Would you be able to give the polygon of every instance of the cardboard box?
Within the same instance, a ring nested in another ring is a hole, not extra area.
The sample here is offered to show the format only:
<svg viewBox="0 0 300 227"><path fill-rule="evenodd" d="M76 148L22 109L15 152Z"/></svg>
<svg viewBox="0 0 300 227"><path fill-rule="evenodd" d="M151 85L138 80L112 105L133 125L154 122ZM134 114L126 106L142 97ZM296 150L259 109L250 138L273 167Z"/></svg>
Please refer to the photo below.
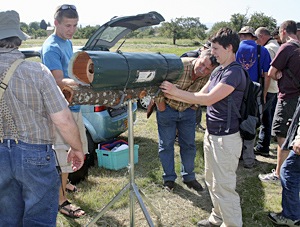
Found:
<svg viewBox="0 0 300 227"><path fill-rule="evenodd" d="M115 152L113 151L101 149L96 149L97 156L98 162L98 166L101 167L112 170L118 170L124 168L128 165L129 161L129 149L120 150ZM134 145L134 164L138 163L138 151L139 145Z"/></svg>

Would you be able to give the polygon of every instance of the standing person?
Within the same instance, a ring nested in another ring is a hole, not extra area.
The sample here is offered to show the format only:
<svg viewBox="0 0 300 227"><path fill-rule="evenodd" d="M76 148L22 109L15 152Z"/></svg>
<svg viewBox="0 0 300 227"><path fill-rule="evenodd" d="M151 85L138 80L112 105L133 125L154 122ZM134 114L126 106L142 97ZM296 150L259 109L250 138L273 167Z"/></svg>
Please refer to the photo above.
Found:
<svg viewBox="0 0 300 227"><path fill-rule="evenodd" d="M181 55L180 57L194 57L196 58L200 56L202 50L203 51L211 48L211 43L212 42L208 41L204 44L200 44L202 45L199 49L192 51L187 52ZM198 105L196 112L196 130L203 132L205 132L205 128L201 125L202 117L202 109L201 105Z"/></svg>
<svg viewBox="0 0 300 227"><path fill-rule="evenodd" d="M246 77L242 68L236 61L236 52L239 46L239 35L228 28L221 28L211 40L212 44L212 53L221 65L213 72L205 86L200 91L195 93L183 90L170 82L164 81L160 87L167 98L189 103L195 103L207 106L206 120L207 124L207 129L204 136L205 179L213 204L213 208L209 218L198 222L198 226L233 226L242 227L242 214L239 195L236 191L236 173L242 148L242 141L239 130L239 120L233 109L230 120L231 124L227 125L228 110L229 96L233 99L237 107L240 108L244 91L246 87Z"/></svg>
<svg viewBox="0 0 300 227"><path fill-rule="evenodd" d="M283 145L283 150L290 150L289 154L287 158L283 163L280 172L280 177L282 188L282 211L279 213L275 213L271 212L268 216L273 223L277 225L286 226L300 226L300 200L299 196L300 188L300 126L300 108L299 104L293 116L291 124L287 133L286 139Z"/></svg>
<svg viewBox="0 0 300 227"><path fill-rule="evenodd" d="M0 169L0 210L0 226L13 226L36 227L40 226L55 227L58 209L58 193L60 185L59 171L56 167L56 157L51 145L53 144L53 123L70 146L68 153L68 159L72 164L72 169L75 171L82 167L84 160L84 156L78 129L62 93L58 88L50 71L41 63L29 61L23 61L16 69L7 85L0 88L4 94L0 102L0 158L1 162ZM6 71L16 60L25 58L18 48L27 37L20 29L20 23L19 14L15 11L0 12L0 79L2 83Z"/></svg>
<svg viewBox="0 0 300 227"><path fill-rule="evenodd" d="M76 85L75 81L69 78L68 73L68 66L70 59L73 54L73 49L71 39L76 31L79 18L75 5L65 5L58 6L54 15L54 21L55 29L53 34L46 39L42 47L42 61L51 71L56 81L57 85L61 88L67 85ZM68 189L75 192L73 185L67 184L68 178L68 174L73 171L66 157L67 151L69 149L69 145L61 136L57 131L54 145L54 149L58 157L58 161L62 171L62 185L59 196L60 212L65 215L74 218L84 215L85 213L82 209L72 204L67 200L66 193L67 188ZM86 154L88 153L86 133L79 105L69 107L79 128L84 152Z"/></svg>
<svg viewBox="0 0 300 227"><path fill-rule="evenodd" d="M192 188L197 191L203 191L201 184L195 179L194 162L196 154L195 133L196 107L192 104L186 103L166 98L162 95L154 99L157 106L156 116L157 118L159 141L159 156L164 172L163 176L164 186L169 191L173 190L177 176L175 171L174 158L174 147L176 132L178 132L178 140L180 148L181 164L181 173L184 183L190 188ZM176 85L180 88L189 91L198 91L203 87L212 71L217 65L217 63L210 50L201 51L201 55L197 58L181 58L184 66L184 71L180 78L177 80Z"/></svg>
<svg viewBox="0 0 300 227"><path fill-rule="evenodd" d="M266 182L279 182L280 174L280 169L282 164L289 154L289 150L285 150L281 148L286 136L289 126L290 121L295 111L300 93L300 87L298 86L300 81L300 48L293 43L297 42L300 46L300 43L296 36L297 30L296 22L291 20L287 20L280 25L279 32L280 38L283 43L280 47L274 59L272 60L270 70L269 68L268 76L278 81L279 92L272 128L272 133L276 135L278 145L277 148L277 161L276 170L272 170L272 172L267 174L259 174L259 180Z"/></svg>
<svg viewBox="0 0 300 227"><path fill-rule="evenodd" d="M267 94L264 94L265 100L265 104L263 113L262 122L260 129L256 146L254 148L254 153L257 155L261 155L267 157L269 156L269 148L271 139L271 135L272 123L275 109L277 101L277 97L278 89L277 81L267 76L265 79L265 83L264 85L267 91ZM272 37L270 31L264 27L260 27L254 32L257 37L256 44L263 46L268 50L272 61L273 60L279 48L278 42Z"/></svg>
<svg viewBox="0 0 300 227"><path fill-rule="evenodd" d="M267 89L264 85L264 78L266 78L268 70L270 66L271 59L267 49L263 46L257 45L255 41L257 38L255 34L254 28L249 26L245 26L239 31L240 43L236 56L237 61L243 66L243 68L247 70L249 74L252 81L258 82L263 85L263 89L264 94L267 94ZM243 163L245 168L252 168L256 165L256 161L254 151L254 147L255 139L251 140L243 140L243 149L242 153ZM260 59L258 62L258 58Z"/></svg>

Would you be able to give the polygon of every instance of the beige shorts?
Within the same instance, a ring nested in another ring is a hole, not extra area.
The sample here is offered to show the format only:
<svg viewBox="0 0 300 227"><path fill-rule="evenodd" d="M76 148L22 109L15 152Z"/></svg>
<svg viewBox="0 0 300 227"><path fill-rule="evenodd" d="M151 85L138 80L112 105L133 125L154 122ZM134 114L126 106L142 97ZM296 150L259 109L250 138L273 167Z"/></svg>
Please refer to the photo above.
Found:
<svg viewBox="0 0 300 227"><path fill-rule="evenodd" d="M68 164L67 159L67 157L68 151L70 147L64 140L58 130L56 129L54 135L55 133L55 141L53 147L53 148L56 152L58 163L58 164L61 168L62 173L69 173L73 172L70 161ZM83 125L83 120L81 112L72 112L73 116L74 119L79 129L81 141L82 141L84 155L88 153L88 147L86 135L86 130L84 124Z"/></svg>

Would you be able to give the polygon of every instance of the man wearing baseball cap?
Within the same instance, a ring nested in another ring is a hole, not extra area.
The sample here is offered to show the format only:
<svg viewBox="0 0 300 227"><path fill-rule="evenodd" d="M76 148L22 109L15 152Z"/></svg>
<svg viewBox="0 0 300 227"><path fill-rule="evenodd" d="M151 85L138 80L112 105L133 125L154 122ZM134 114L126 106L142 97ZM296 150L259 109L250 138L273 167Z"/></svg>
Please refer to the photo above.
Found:
<svg viewBox="0 0 300 227"><path fill-rule="evenodd" d="M243 68L247 70L249 74L252 81L256 82L260 82L266 78L270 65L271 60L270 55L267 49L263 46L258 45L255 41L257 38L254 28L249 26L245 26L238 32L240 39L240 43L239 48L236 54L236 60L241 64ZM255 159L254 148L255 139L251 140L244 140L243 150L242 152L243 164L245 168L251 169L257 164ZM264 101L268 90L269 84L266 83L264 87ZM260 83L264 85L264 82Z"/></svg>
<svg viewBox="0 0 300 227"><path fill-rule="evenodd" d="M54 124L71 147L69 151L68 158L73 164L74 171L82 167L84 160L84 156L78 129L69 109L68 104L48 68L39 62L25 61L24 56L18 49L21 44L28 36L21 31L19 15L15 10L0 12L0 96L0 173L0 226L20 226L27 227L48 226L55 227L59 204L58 199L60 183L59 171L56 166L56 157L52 149Z"/></svg>

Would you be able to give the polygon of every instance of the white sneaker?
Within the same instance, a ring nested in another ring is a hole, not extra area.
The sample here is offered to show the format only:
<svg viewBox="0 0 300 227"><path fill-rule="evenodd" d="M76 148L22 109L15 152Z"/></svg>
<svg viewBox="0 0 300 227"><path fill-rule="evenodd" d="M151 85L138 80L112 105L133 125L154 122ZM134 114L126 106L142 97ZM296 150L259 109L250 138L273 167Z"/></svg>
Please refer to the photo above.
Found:
<svg viewBox="0 0 300 227"><path fill-rule="evenodd" d="M279 176L276 175L275 170L276 169L272 169L272 172L267 174L259 174L258 177L261 181L265 182L276 183L280 183L280 179Z"/></svg>
<svg viewBox="0 0 300 227"><path fill-rule="evenodd" d="M281 226L295 227L300 226L300 220L296 220L294 221L290 219L286 218L280 213L269 213L269 215L268 216L271 221L275 224Z"/></svg>

